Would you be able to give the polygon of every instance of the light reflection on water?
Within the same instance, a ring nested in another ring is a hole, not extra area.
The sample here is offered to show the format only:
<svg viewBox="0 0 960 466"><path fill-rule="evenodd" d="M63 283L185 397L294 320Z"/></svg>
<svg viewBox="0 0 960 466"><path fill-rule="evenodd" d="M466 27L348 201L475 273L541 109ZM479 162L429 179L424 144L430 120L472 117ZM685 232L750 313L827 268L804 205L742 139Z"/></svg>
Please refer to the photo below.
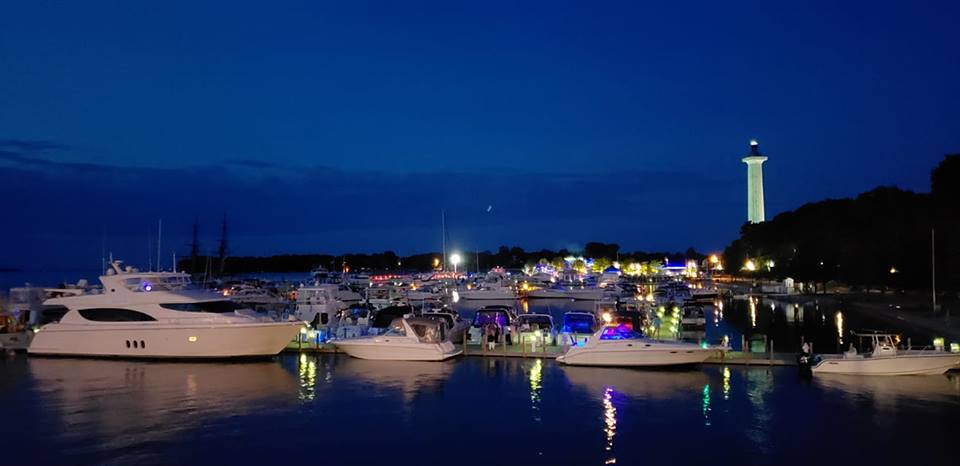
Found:
<svg viewBox="0 0 960 466"><path fill-rule="evenodd" d="M816 463L823 451L838 451L831 461L878 462L907 457L919 465L949 454L952 425L960 414L960 379L957 375L922 377L817 377L806 381L792 368L708 366L691 370L640 370L560 366L549 360L468 358L442 363L369 362L338 355L285 355L274 361L242 363L187 363L15 358L0 362L0 400L11 423L0 423L0 437L17 439L17 451L29 451L34 464L142 464L255 462L296 463L307 457L329 464L360 464L358 456L378 463L385 451L423 451L429 455L390 455L391 464L425 464L447 459L461 465L501 463L480 445L494 445L504 461L539 464L629 464L676 460L680 450L685 462L733 464ZM818 449L799 448L798 438L808 438L815 428ZM876 438L902 438L875 451Z"/></svg>

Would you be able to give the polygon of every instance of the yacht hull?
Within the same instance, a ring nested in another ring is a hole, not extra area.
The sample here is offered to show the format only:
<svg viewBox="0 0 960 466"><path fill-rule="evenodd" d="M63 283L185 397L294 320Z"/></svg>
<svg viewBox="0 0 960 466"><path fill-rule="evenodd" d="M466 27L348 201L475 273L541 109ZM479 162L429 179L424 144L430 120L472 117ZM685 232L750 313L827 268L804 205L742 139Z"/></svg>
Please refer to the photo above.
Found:
<svg viewBox="0 0 960 466"><path fill-rule="evenodd" d="M557 358L557 361L568 365L581 366L649 367L695 365L703 362L714 354L716 350L699 349L653 350L609 349L599 349L577 351L573 349L566 354Z"/></svg>
<svg viewBox="0 0 960 466"><path fill-rule="evenodd" d="M814 374L881 375L935 375L942 374L952 369L960 367L960 354L952 353L939 353L926 355L904 355L889 357L841 358L824 358L816 365L811 368Z"/></svg>
<svg viewBox="0 0 960 466"><path fill-rule="evenodd" d="M377 338L362 338L354 340L335 341L336 348L355 358L372 360L423 361L441 361L460 355L462 351L455 349L454 345L449 341L441 343L413 343L409 342L391 343L387 339Z"/></svg>
<svg viewBox="0 0 960 466"><path fill-rule="evenodd" d="M303 326L301 322L272 322L222 325L177 325L150 323L131 323L100 325L49 324L36 334L28 350L31 355L143 358L184 359L248 357L261 357L277 355L295 337Z"/></svg>

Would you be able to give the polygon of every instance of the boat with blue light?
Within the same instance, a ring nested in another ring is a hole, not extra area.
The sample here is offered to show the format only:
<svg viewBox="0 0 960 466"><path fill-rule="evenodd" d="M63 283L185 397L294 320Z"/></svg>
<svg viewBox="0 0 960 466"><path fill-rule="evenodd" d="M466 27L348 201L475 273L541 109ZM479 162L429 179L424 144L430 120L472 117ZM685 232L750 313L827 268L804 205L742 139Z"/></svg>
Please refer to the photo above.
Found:
<svg viewBox="0 0 960 466"><path fill-rule="evenodd" d="M590 338L569 348L567 352L557 358L558 362L569 365L592 366L654 367L663 366L678 366L699 364L716 354L719 349L683 342L651 340L645 337L641 333L622 324L609 324L603 326Z"/></svg>

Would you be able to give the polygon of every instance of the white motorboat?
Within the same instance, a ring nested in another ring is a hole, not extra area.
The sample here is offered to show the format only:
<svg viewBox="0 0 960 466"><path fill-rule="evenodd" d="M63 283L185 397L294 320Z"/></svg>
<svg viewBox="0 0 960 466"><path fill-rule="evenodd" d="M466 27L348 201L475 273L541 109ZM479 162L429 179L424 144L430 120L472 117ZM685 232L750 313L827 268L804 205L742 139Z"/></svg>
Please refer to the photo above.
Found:
<svg viewBox="0 0 960 466"><path fill-rule="evenodd" d="M601 288L585 287L574 287L564 288L554 287L535 290L528 293L527 297L531 299L566 299L582 301L595 301L604 299L607 293L605 289Z"/></svg>
<svg viewBox="0 0 960 466"><path fill-rule="evenodd" d="M66 311L60 321L42 326L33 339L28 350L29 354L111 357L162 358L214 358L272 356L280 352L302 328L302 322L279 322L259 316L217 293L191 288L188 274L173 272L142 272L130 267L123 268L120 261L114 261L100 280L103 286L102 292L60 297L47 300L44 305L65 307Z"/></svg>
<svg viewBox="0 0 960 466"><path fill-rule="evenodd" d="M872 344L872 351L865 353L858 353L852 346L850 351L837 355L817 355L811 369L814 374L896 375L931 375L942 374L952 369L960 368L960 353L947 352L941 349L901 350L897 348L894 339L899 335L877 333L853 334L858 337L869 340Z"/></svg>
<svg viewBox="0 0 960 466"><path fill-rule="evenodd" d="M394 320L387 331L382 334L334 341L336 348L356 358L375 360L432 361L445 360L459 355L462 351L455 348L454 344L446 337L446 326L432 319L417 317L402 317Z"/></svg>
<svg viewBox="0 0 960 466"><path fill-rule="evenodd" d="M625 325L605 325L585 342L571 347L567 352L557 358L558 362L570 365L595 366L630 366L647 367L689 365L701 363L718 352L718 348L705 348L692 343L659 341L649 339Z"/></svg>

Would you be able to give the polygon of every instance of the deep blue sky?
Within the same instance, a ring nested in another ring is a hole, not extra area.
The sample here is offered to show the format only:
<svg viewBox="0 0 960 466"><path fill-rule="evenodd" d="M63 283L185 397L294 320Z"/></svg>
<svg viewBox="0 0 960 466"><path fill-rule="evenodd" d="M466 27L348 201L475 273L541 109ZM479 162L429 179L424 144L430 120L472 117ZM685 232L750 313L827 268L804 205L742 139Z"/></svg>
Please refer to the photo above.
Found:
<svg viewBox="0 0 960 466"><path fill-rule="evenodd" d="M617 242L627 249L719 249L733 239L746 216L743 156L752 137L770 158L765 167L768 216L825 197L850 196L883 183L926 192L930 170L946 153L960 150L960 2L576 2L369 2L191 2L5 2L0 8L0 194L5 226L0 233L0 265L98 263L102 246L135 262L146 261L148 233L155 234L157 217L165 219L165 256L174 248L183 253L193 218L201 219L205 250L213 247L219 215L229 214L233 254L394 250L405 253L440 249L439 210L447 208L451 240L457 247L491 249L501 244L574 248L589 240Z"/></svg>

